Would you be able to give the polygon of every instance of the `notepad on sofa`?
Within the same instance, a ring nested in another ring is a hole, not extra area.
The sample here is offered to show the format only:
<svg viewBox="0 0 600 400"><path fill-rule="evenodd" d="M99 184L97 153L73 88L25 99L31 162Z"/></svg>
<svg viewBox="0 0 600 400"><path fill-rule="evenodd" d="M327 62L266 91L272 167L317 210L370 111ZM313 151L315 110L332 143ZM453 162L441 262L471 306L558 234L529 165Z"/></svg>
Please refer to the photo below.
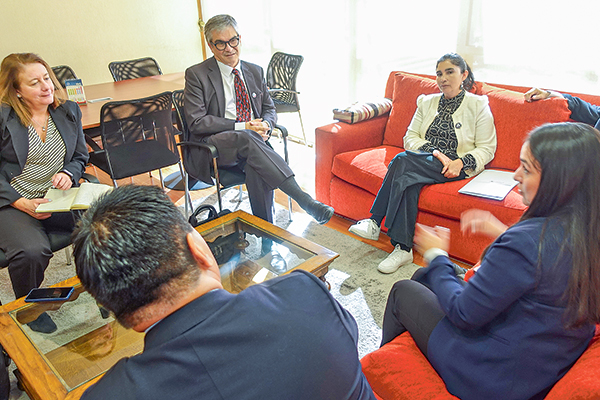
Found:
<svg viewBox="0 0 600 400"><path fill-rule="evenodd" d="M37 207L36 212L66 212L71 210L84 209L89 208L92 202L104 193L114 188L108 185L84 182L78 187L74 187L67 190L63 190L52 188L48 190L45 199L49 199L52 201L41 204Z"/></svg>
<svg viewBox="0 0 600 400"><path fill-rule="evenodd" d="M508 194L518 183L513 178L514 173L509 171L489 170L485 170L470 181L458 191L460 193L474 196L488 198L496 200L503 200Z"/></svg>

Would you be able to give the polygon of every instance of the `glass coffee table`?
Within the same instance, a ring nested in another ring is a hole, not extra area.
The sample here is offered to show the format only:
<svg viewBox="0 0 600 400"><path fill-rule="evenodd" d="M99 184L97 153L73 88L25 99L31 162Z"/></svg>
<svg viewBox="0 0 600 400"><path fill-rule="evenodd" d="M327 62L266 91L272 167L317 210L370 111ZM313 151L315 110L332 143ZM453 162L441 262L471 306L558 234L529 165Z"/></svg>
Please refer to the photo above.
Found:
<svg viewBox="0 0 600 400"><path fill-rule="evenodd" d="M328 267L338 254L311 241L294 235L287 231L243 211L236 211L197 227L197 231L203 236L218 261L224 288L232 293L236 293L251 285L288 273L295 269L303 269L313 274L326 282L324 276L328 271Z"/></svg>
<svg viewBox="0 0 600 400"><path fill-rule="evenodd" d="M0 307L0 342L17 366L15 373L20 383L32 400L46 400L79 399L83 392L120 359L140 353L143 349L143 334L122 327L112 316L105 312L83 288L76 276L53 286L73 286L75 290L68 302L26 303L22 298ZM298 237L263 220L241 211L237 211L197 227L218 259L224 288L234 293L238 292L249 286L298 269L309 271L323 280L329 265L339 255L306 239ZM51 334L42 334L31 330L26 324L34 320L46 310L57 323L58 330Z"/></svg>

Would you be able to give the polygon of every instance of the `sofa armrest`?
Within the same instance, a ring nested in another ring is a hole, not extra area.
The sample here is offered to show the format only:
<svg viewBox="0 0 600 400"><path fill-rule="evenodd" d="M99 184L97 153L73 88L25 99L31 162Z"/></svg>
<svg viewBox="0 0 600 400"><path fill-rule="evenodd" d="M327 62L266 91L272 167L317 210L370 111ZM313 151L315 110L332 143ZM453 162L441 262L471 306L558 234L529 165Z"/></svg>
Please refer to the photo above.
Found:
<svg viewBox="0 0 600 400"><path fill-rule="evenodd" d="M557 382L545 398L546 400L579 399L594 399L600 397L600 381L598 377L600 374L600 325L596 326L596 334L587 349L566 374Z"/></svg>
<svg viewBox="0 0 600 400"><path fill-rule="evenodd" d="M316 166L316 198L320 201L326 204L330 204L330 184L332 177L333 158L338 154L344 152L379 146L383 143L383 136L388 117L388 113L382 116L354 124L348 124L339 122L316 128L315 132Z"/></svg>

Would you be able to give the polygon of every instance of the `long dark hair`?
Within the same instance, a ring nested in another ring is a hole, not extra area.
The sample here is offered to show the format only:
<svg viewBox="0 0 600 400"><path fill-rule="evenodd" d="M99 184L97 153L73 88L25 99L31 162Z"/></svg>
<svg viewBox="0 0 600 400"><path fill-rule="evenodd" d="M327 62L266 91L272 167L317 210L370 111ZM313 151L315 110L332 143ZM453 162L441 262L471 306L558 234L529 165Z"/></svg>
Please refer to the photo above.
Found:
<svg viewBox="0 0 600 400"><path fill-rule="evenodd" d="M531 131L527 139L531 153L537 163L536 167L542 170L539 187L529 207L522 216L521 221L536 217L557 217L563 221L566 236L564 241L573 255L573 266L566 294L568 325L577 327L583 324L600 322L600 163L597 159L600 155L600 132L588 125L580 123L558 123L544 125Z"/></svg>
<svg viewBox="0 0 600 400"><path fill-rule="evenodd" d="M475 85L475 80L474 75L470 67L467 63L459 54L455 53L447 53L438 60L436 64L436 69L440 62L449 61L454 65L460 68L461 74L468 70L468 75L463 82L463 87L466 91L470 91Z"/></svg>

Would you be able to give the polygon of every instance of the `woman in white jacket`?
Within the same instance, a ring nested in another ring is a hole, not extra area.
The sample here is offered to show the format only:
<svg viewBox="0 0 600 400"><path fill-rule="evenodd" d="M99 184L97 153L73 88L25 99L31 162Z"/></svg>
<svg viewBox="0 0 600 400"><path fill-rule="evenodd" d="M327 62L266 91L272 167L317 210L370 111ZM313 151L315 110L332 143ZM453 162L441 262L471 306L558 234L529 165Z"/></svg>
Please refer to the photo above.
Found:
<svg viewBox="0 0 600 400"><path fill-rule="evenodd" d="M417 110L404 138L405 151L397 155L391 162L384 180L371 209L372 216L350 227L348 231L367 239L378 240L382 221L385 216L385 225L395 250L379 264L378 270L383 273L394 273L399 267L413 261L412 248L420 190L425 185L464 179L480 173L486 164L493 159L496 148L496 131L487 96L479 96L468 92L474 86L474 78L471 69L461 56L455 53L450 53L441 57L436 64L436 78L441 94L421 95L417 100Z"/></svg>

